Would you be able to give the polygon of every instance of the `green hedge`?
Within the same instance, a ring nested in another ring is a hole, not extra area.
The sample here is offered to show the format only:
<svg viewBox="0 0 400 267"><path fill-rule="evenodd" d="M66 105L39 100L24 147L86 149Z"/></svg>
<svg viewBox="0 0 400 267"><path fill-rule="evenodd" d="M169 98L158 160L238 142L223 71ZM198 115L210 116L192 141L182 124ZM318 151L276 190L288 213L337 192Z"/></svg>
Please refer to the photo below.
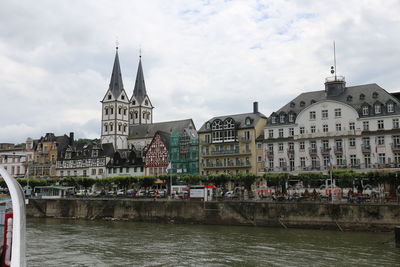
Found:
<svg viewBox="0 0 400 267"><path fill-rule="evenodd" d="M68 177L56 179L47 179L23 178L17 179L22 186L30 185L31 187L49 185L54 185L56 182L62 185L89 188L95 184L99 187L105 188L116 185L120 188L130 188L135 186L146 187L151 187L158 178L168 184L171 178L174 184L180 182L193 185L198 184L213 184L218 187L225 185L229 182L248 188L258 180L262 179L266 179L269 186L283 186L288 180L297 180L302 181L305 186L317 187L324 183L330 177L323 173L301 173L296 176L286 173L265 173L261 178L253 174L240 174L236 175L220 174L215 174L207 176L187 174L182 175L142 176L131 177L127 176L100 178L97 179L84 177ZM373 171L365 173L361 173L345 170L336 170L332 172L332 177L336 180L336 184L341 187L350 187L353 185L358 185L362 179L365 185L366 183L374 185L381 184L388 184L396 186L400 184L400 172L378 171ZM4 187L5 183L1 179L0 186Z"/></svg>

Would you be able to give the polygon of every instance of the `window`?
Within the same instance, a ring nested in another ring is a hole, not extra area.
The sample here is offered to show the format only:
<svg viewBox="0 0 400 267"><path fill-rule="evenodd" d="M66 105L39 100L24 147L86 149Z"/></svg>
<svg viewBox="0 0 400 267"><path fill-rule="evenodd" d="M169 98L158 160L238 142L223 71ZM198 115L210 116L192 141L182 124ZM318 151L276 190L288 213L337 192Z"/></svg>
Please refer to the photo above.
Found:
<svg viewBox="0 0 400 267"><path fill-rule="evenodd" d="M289 150L294 150L294 143L293 142L289 142L288 144Z"/></svg>
<svg viewBox="0 0 400 267"><path fill-rule="evenodd" d="M148 105L148 100L145 100L145 105Z"/></svg>
<svg viewBox="0 0 400 267"><path fill-rule="evenodd" d="M306 133L305 132L305 127L300 127L299 129L299 133L302 134Z"/></svg>
<svg viewBox="0 0 400 267"><path fill-rule="evenodd" d="M289 128L289 136L294 136L294 128Z"/></svg>
<svg viewBox="0 0 400 267"><path fill-rule="evenodd" d="M381 105L380 104L376 104L375 107L375 114L380 114L381 112Z"/></svg>
<svg viewBox="0 0 400 267"><path fill-rule="evenodd" d="M343 163L343 156L341 155L337 155L336 158L336 164L339 166L345 165Z"/></svg>
<svg viewBox="0 0 400 267"><path fill-rule="evenodd" d="M310 129L311 133L315 133L316 129L316 125L315 127L314 125L310 127Z"/></svg>
<svg viewBox="0 0 400 267"><path fill-rule="evenodd" d="M142 116L144 120L145 118L145 114L144 111L142 115L144 116Z"/></svg>
<svg viewBox="0 0 400 267"><path fill-rule="evenodd" d="M283 143L279 143L278 145L278 149L279 151L283 151L284 150L284 146Z"/></svg>
<svg viewBox="0 0 400 267"><path fill-rule="evenodd" d="M306 164L305 157L300 157L300 166L301 168L305 168Z"/></svg>
<svg viewBox="0 0 400 267"><path fill-rule="evenodd" d="M367 106L363 106L362 109L362 115L369 115L369 107Z"/></svg>
<svg viewBox="0 0 400 267"><path fill-rule="evenodd" d="M349 138L349 146L351 147L355 147L356 143L355 138Z"/></svg>
<svg viewBox="0 0 400 267"><path fill-rule="evenodd" d="M352 101L352 96L350 95L347 97L347 101L350 102Z"/></svg>
<svg viewBox="0 0 400 267"><path fill-rule="evenodd" d="M299 143L299 148L300 150L304 150L305 148L305 142L303 141Z"/></svg>
<svg viewBox="0 0 400 267"><path fill-rule="evenodd" d="M271 119L272 124L275 124L276 122L276 117L274 116L272 116Z"/></svg>
<svg viewBox="0 0 400 267"><path fill-rule="evenodd" d="M355 123L354 122L350 122L349 125L349 130L355 130Z"/></svg>
<svg viewBox="0 0 400 267"><path fill-rule="evenodd" d="M283 137L283 129L279 129L279 137Z"/></svg>
<svg viewBox="0 0 400 267"><path fill-rule="evenodd" d="M113 108L111 106L110 110L110 114L113 115Z"/></svg>
<svg viewBox="0 0 400 267"><path fill-rule="evenodd" d="M328 118L328 110L322 110L322 118L324 119Z"/></svg>
<svg viewBox="0 0 400 267"><path fill-rule="evenodd" d="M124 100L125 98L125 96L123 95L121 95L121 99Z"/></svg>
<svg viewBox="0 0 400 267"><path fill-rule="evenodd" d="M393 124L393 128L395 129L399 128L399 120L400 119L396 118L392 120Z"/></svg>
<svg viewBox="0 0 400 267"><path fill-rule="evenodd" d="M294 115L295 114L291 113L289 115L289 122L294 122Z"/></svg>
<svg viewBox="0 0 400 267"><path fill-rule="evenodd" d="M105 108L105 115L108 115L108 108Z"/></svg>
<svg viewBox="0 0 400 267"><path fill-rule="evenodd" d="M127 125L124 125L123 130L125 133L127 130Z"/></svg>
<svg viewBox="0 0 400 267"><path fill-rule="evenodd" d="M378 131L380 129L384 129L384 121L382 120L378 120L377 123L378 127Z"/></svg>
<svg viewBox="0 0 400 267"><path fill-rule="evenodd" d="M262 149L262 143L257 143L257 149Z"/></svg>
<svg viewBox="0 0 400 267"><path fill-rule="evenodd" d="M274 130L272 129L271 128L268 132L268 136L269 138L273 138L273 136Z"/></svg>
<svg viewBox="0 0 400 267"><path fill-rule="evenodd" d="M358 164L357 160L357 156L355 155L350 155L350 163L352 167L356 167L358 165L357 162Z"/></svg>
<svg viewBox="0 0 400 267"><path fill-rule="evenodd" d="M127 109L124 109L123 111L123 115L126 115L127 113Z"/></svg>
<svg viewBox="0 0 400 267"><path fill-rule="evenodd" d="M111 99L112 98L111 93L109 96L108 94L108 99Z"/></svg>
<svg viewBox="0 0 400 267"><path fill-rule="evenodd" d="M365 99L365 95L364 94L360 94L360 100L364 100Z"/></svg>
<svg viewBox="0 0 400 267"><path fill-rule="evenodd" d="M227 129L233 129L235 125L234 126L234 122L233 119L229 118L230 119L226 119L224 122L224 128Z"/></svg>
<svg viewBox="0 0 400 267"><path fill-rule="evenodd" d="M329 156L324 156L323 159L323 164L326 169L328 166L329 160Z"/></svg>
<svg viewBox="0 0 400 267"><path fill-rule="evenodd" d="M388 105L387 103L387 112L389 113L393 113L394 111L394 104L393 103L389 103Z"/></svg>
<svg viewBox="0 0 400 267"><path fill-rule="evenodd" d="M328 125L326 124L324 125L323 126L323 132L328 132Z"/></svg>
<svg viewBox="0 0 400 267"><path fill-rule="evenodd" d="M341 109L339 108L337 108L333 111L335 111L335 117L337 118L341 117Z"/></svg>
<svg viewBox="0 0 400 267"><path fill-rule="evenodd" d="M310 145L312 149L316 149L316 141L310 141Z"/></svg>
<svg viewBox="0 0 400 267"><path fill-rule="evenodd" d="M114 131L113 130L113 125L110 125L110 132Z"/></svg>
<svg viewBox="0 0 400 267"><path fill-rule="evenodd" d="M118 108L118 114L121 115L122 113L122 108Z"/></svg>
<svg viewBox="0 0 400 267"><path fill-rule="evenodd" d="M282 167L286 167L285 159L283 158L279 158L279 167L284 168Z"/></svg>
<svg viewBox="0 0 400 267"><path fill-rule="evenodd" d="M380 145L384 145L385 143L385 137L383 136L378 136L377 139L377 144Z"/></svg>
<svg viewBox="0 0 400 267"><path fill-rule="evenodd" d="M338 123L336 125L336 131L341 131L342 129L341 130L341 125L342 124Z"/></svg>
<svg viewBox="0 0 400 267"><path fill-rule="evenodd" d="M386 162L385 157L385 153L379 153L378 156L378 160L379 164L385 164Z"/></svg>
<svg viewBox="0 0 400 267"><path fill-rule="evenodd" d="M310 111L309 115L310 113L310 120L315 120L316 118L316 112L314 111Z"/></svg>
<svg viewBox="0 0 400 267"><path fill-rule="evenodd" d="M365 131L369 131L369 121L364 121L363 124L363 130Z"/></svg>
<svg viewBox="0 0 400 267"><path fill-rule="evenodd" d="M108 125L104 125L104 132L107 132L108 130Z"/></svg>
<svg viewBox="0 0 400 267"><path fill-rule="evenodd" d="M258 156L257 159L258 162L262 162L262 156Z"/></svg>
<svg viewBox="0 0 400 267"><path fill-rule="evenodd" d="M301 101L300 104L301 107L304 107L305 106L305 102L303 101Z"/></svg>
<svg viewBox="0 0 400 267"><path fill-rule="evenodd" d="M285 123L285 116L286 115L282 114L280 116L280 123Z"/></svg>
<svg viewBox="0 0 400 267"><path fill-rule="evenodd" d="M217 120L213 122L212 125L212 130L217 130L222 129L222 121L218 120Z"/></svg>
<svg viewBox="0 0 400 267"><path fill-rule="evenodd" d="M365 154L364 157L364 163L366 168L371 168L371 159L370 154Z"/></svg>
<svg viewBox="0 0 400 267"><path fill-rule="evenodd" d="M251 119L247 117L245 120L245 124L248 125L250 125L252 121L251 120Z"/></svg>
<svg viewBox="0 0 400 267"><path fill-rule="evenodd" d="M393 143L394 147L399 148L400 146L400 136L398 135L394 135L396 136L392 136Z"/></svg>
<svg viewBox="0 0 400 267"><path fill-rule="evenodd" d="M121 131L121 125L118 125L118 131Z"/></svg>

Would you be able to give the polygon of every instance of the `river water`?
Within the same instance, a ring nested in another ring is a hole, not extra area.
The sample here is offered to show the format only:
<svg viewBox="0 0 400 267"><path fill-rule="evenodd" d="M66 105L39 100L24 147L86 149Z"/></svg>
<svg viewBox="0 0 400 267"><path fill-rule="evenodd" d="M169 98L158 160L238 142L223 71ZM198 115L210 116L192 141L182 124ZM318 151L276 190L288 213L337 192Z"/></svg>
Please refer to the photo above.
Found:
<svg viewBox="0 0 400 267"><path fill-rule="evenodd" d="M30 218L27 222L27 256L28 266L191 266L400 266L400 249L396 249L394 243L394 233L341 232L331 231L268 228L261 227L186 225L175 225L102 221L63 220L59 219L35 219Z"/></svg>

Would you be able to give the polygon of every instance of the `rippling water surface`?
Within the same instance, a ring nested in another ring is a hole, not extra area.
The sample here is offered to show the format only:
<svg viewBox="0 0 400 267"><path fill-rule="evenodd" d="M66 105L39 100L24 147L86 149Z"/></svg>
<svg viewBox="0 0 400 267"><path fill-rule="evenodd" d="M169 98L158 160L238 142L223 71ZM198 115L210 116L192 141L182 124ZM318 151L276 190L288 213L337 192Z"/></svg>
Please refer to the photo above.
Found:
<svg viewBox="0 0 400 267"><path fill-rule="evenodd" d="M142 223L68 220L52 219L28 219L27 226L27 254L28 266L400 266L400 249L395 249L393 233L362 233L308 230L221 226L152 224Z"/></svg>

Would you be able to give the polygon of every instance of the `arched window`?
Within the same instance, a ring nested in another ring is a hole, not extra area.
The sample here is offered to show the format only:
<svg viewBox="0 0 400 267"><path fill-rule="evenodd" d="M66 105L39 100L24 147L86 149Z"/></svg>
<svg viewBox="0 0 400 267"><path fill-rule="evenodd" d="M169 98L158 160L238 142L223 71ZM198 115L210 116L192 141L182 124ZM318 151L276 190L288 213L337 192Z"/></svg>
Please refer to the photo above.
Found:
<svg viewBox="0 0 400 267"><path fill-rule="evenodd" d="M212 129L214 130L218 130L222 129L222 121L220 120L215 120L212 124Z"/></svg>
<svg viewBox="0 0 400 267"><path fill-rule="evenodd" d="M303 101L300 102L300 107L304 107L305 106L305 102Z"/></svg>
<svg viewBox="0 0 400 267"><path fill-rule="evenodd" d="M251 120L248 116L245 120L245 125L251 125Z"/></svg>
<svg viewBox="0 0 400 267"><path fill-rule="evenodd" d="M105 115L108 115L108 107L105 107Z"/></svg>
<svg viewBox="0 0 400 267"><path fill-rule="evenodd" d="M352 96L350 95L347 97L347 101L350 102L352 101Z"/></svg>
<svg viewBox="0 0 400 267"><path fill-rule="evenodd" d="M104 132L107 132L108 130L108 125L106 124L104 124Z"/></svg>
<svg viewBox="0 0 400 267"><path fill-rule="evenodd" d="M225 120L224 123L224 129L230 129L234 128L234 122L232 118L229 118Z"/></svg>

